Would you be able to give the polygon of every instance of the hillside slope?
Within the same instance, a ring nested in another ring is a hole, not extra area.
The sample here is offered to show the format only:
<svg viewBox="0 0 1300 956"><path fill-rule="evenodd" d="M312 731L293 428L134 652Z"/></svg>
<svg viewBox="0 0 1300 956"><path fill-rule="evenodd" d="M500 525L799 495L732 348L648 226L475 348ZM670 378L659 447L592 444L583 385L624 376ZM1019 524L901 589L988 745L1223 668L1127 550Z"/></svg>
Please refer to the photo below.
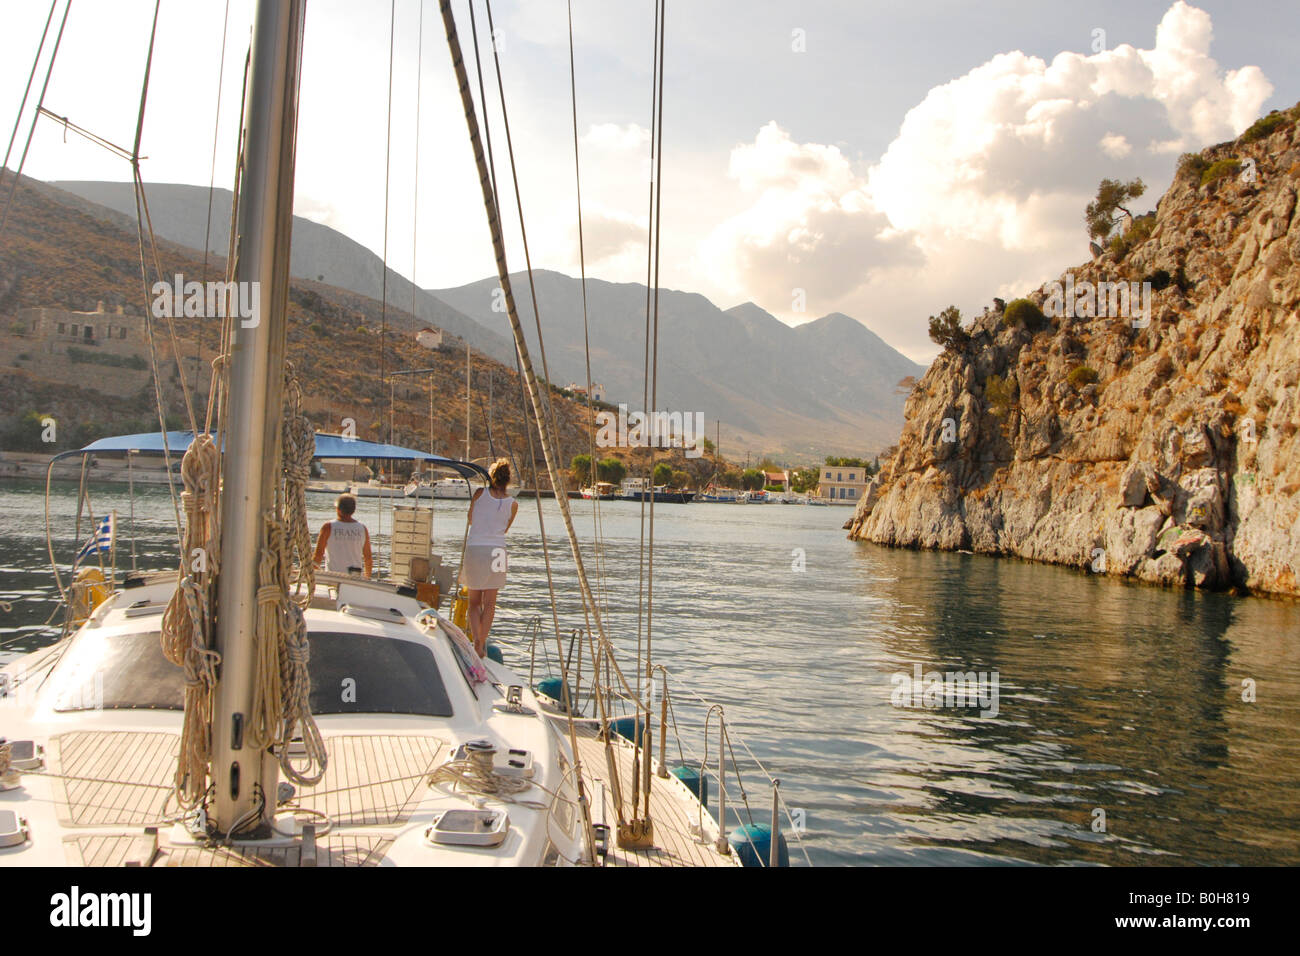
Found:
<svg viewBox="0 0 1300 956"><path fill-rule="evenodd" d="M379 300L384 292L384 261L370 250L332 228L294 216L290 274ZM204 187L180 184L149 183L146 187L155 233L198 253L201 261L206 229L210 229L209 252L223 258L228 245L231 192L223 189L214 190L210 226L208 220L209 191ZM429 324L453 334L501 362L513 364L514 346L507 338L490 331L417 287L407 279L388 267L386 293L390 308L397 307L396 323L405 328ZM63 192L88 201L92 205L80 208L91 215L104 208L126 216L133 230L135 219L135 197L132 183L89 181L58 181L48 184Z"/></svg>
<svg viewBox="0 0 1300 956"><path fill-rule="evenodd" d="M1300 177L1300 126L1290 119L1259 141L1221 144L1203 152L1201 165L1235 158L1247 165L1203 186L1199 170L1182 172L1159 203L1153 232L1122 258L1112 251L1073 271L1073 281L1169 279L1169 286L1154 292L1149 326L1122 318L1053 318L1036 329L1004 324L998 311L976 319L969 344L939 357L909 398L899 450L867 492L850 525L850 537L893 545L1010 554L1176 586L1233 587L1300 595L1295 568L1300 561L1300 345L1300 217L1295 210ZM1028 297L1042 307L1052 290L1046 285ZM1255 162L1254 182L1244 172Z"/></svg>
<svg viewBox="0 0 1300 956"><path fill-rule="evenodd" d="M48 342L16 328L17 311L31 306L93 312L98 304L137 317L145 312L134 221L26 178L18 189L0 253L0 416L6 432L29 412L52 413L60 423L58 448L75 447L102 434L157 427L156 410L151 386L114 396L80 385L76 372L80 340ZM394 441L462 458L465 454L466 359L463 342L452 338L443 352L420 347L408 330L422 323L390 303L386 313L390 329L384 348L386 370L432 369L417 375L391 377L386 388L379 372L381 302L316 281L294 280L290 288L288 352L304 387L306 411L321 431L340 431L344 419L353 418L359 438L376 439L384 436L390 392L394 403ZM508 455L520 462L527 457L522 395L515 370L475 351L471 392L471 456ZM219 321L184 318L176 322L179 349L186 363L186 381L205 390ZM555 395L564 461L589 447L586 408ZM159 322L159 361L168 416L179 427L184 408L175 358ZM201 276L202 254L166 243L161 250L164 275ZM68 364L68 372L55 381L39 371L54 359ZM94 366L97 375L142 376L139 371ZM211 275L219 276L223 260L210 259ZM195 356L201 357L203 372L195 375Z"/></svg>
<svg viewBox="0 0 1300 956"><path fill-rule="evenodd" d="M892 442L901 421L902 399L895 389L899 379L923 371L855 320L835 314L793 329L750 302L724 312L702 295L666 289L660 291L657 395L659 408L703 413L710 424L721 418L723 448L802 455L824 451L859 454L874 452ZM637 283L614 283L588 278L587 301L593 379L606 385L608 401L640 408L645 390L646 287ZM552 380L586 382L581 282L561 273L538 269L534 275ZM492 310L495 278L452 289L434 290L435 295L486 326L505 329L506 316ZM536 334L526 273L512 276L530 349L536 350Z"/></svg>

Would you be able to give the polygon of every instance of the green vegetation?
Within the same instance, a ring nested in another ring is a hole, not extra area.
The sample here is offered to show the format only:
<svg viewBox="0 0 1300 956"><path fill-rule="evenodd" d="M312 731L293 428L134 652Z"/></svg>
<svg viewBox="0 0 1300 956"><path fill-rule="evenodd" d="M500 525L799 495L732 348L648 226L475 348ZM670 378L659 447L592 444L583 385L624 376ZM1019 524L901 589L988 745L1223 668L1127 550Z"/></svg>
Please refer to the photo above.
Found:
<svg viewBox="0 0 1300 956"><path fill-rule="evenodd" d="M1136 246L1148 239L1154 229L1155 223L1154 213L1149 213L1134 219L1129 229L1120 236L1113 237L1108 245L1117 258L1122 259Z"/></svg>
<svg viewBox="0 0 1300 956"><path fill-rule="evenodd" d="M1090 238L1099 242L1104 242L1123 218L1119 213L1127 214L1131 218L1135 218L1132 212L1124 205L1144 195L1145 186L1140 178L1125 183L1110 179L1104 179L1100 182L1096 198L1085 208L1085 220Z"/></svg>
<svg viewBox="0 0 1300 956"><path fill-rule="evenodd" d="M1151 273L1144 277L1143 281L1150 284L1153 291L1157 292L1161 291L1169 286L1173 280L1171 275L1167 270L1162 268Z"/></svg>
<svg viewBox="0 0 1300 956"><path fill-rule="evenodd" d="M1241 162L1235 158L1226 158L1217 161L1207 167L1203 172L1201 178L1201 186L1205 185L1235 174L1241 169Z"/></svg>
<svg viewBox="0 0 1300 956"><path fill-rule="evenodd" d="M843 457L827 456L824 460L825 465L835 467L859 467L870 468L869 464L865 459L857 457Z"/></svg>
<svg viewBox="0 0 1300 956"><path fill-rule="evenodd" d="M1199 184L1205 171L1209 168L1210 164L1200 153L1189 153L1182 154L1179 160L1176 174L1177 178L1187 179Z"/></svg>
<svg viewBox="0 0 1300 956"><path fill-rule="evenodd" d="M592 485L592 457L588 454L580 454L573 457L571 461L570 472L573 479L580 487Z"/></svg>
<svg viewBox="0 0 1300 956"><path fill-rule="evenodd" d="M1023 325L1030 330L1041 328L1047 321L1045 315L1038 306L1028 299L1021 298L1013 301L1006 306L1003 312L1002 323L1007 326Z"/></svg>
<svg viewBox="0 0 1300 956"><path fill-rule="evenodd" d="M970 335L961 325L961 313L955 305L950 305L941 311L938 316L929 316L929 337L948 352L958 352L964 349L970 340Z"/></svg>
<svg viewBox="0 0 1300 956"><path fill-rule="evenodd" d="M1001 417L1005 416L1014 403L1015 389L1016 385L1013 379L1009 377L1005 378L996 374L990 374L985 381L985 396L991 410L995 416Z"/></svg>
<svg viewBox="0 0 1300 956"><path fill-rule="evenodd" d="M820 478L820 469L813 467L803 467L794 469L791 475L791 486L793 491L800 493L805 493L816 488Z"/></svg>
<svg viewBox="0 0 1300 956"><path fill-rule="evenodd" d="M758 490L763 488L765 483L765 477L760 469L753 468L743 470L740 483L741 488L745 490Z"/></svg>
<svg viewBox="0 0 1300 956"><path fill-rule="evenodd" d="M661 462L655 465L653 472L653 484L657 486L660 485L668 485L672 483L672 477L673 471L670 465L665 462Z"/></svg>
<svg viewBox="0 0 1300 956"><path fill-rule="evenodd" d="M1099 377L1097 371L1092 367L1085 365L1079 365L1072 369L1067 376L1067 380L1074 388L1078 389L1097 382Z"/></svg>
<svg viewBox="0 0 1300 956"><path fill-rule="evenodd" d="M1279 128L1292 120L1291 111L1279 111L1275 110L1257 120L1242 135L1239 141L1244 144L1253 143L1270 135Z"/></svg>
<svg viewBox="0 0 1300 956"><path fill-rule="evenodd" d="M627 467L619 458L608 457L597 462L597 475L599 480L619 485L627 475Z"/></svg>
<svg viewBox="0 0 1300 956"><path fill-rule="evenodd" d="M75 364L93 364L111 367L122 367L140 370L148 369L148 364L143 357L136 355L125 357L110 353L100 353L75 347L69 347L66 352L70 360Z"/></svg>

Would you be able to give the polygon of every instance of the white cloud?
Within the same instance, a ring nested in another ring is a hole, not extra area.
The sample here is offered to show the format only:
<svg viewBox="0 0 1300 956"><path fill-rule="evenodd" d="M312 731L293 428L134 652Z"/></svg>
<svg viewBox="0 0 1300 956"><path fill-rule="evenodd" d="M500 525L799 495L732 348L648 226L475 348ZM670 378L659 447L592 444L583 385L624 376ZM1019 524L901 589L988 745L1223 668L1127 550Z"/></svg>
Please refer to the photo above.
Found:
<svg viewBox="0 0 1300 956"><path fill-rule="evenodd" d="M650 141L650 131L633 122L622 125L611 123L595 124L589 127L587 131L581 138L581 143L600 149L615 151L627 151L647 148Z"/></svg>
<svg viewBox="0 0 1300 956"><path fill-rule="evenodd" d="M754 198L749 208L718 225L702 244L703 263L719 273L714 278L759 301L790 302L794 289L805 289L812 310L861 286L871 269L918 259L908 239L898 234L872 205L863 179L854 173L849 162L836 146L796 143L773 121L759 130L754 142L732 149L728 175Z"/></svg>
<svg viewBox="0 0 1300 956"><path fill-rule="evenodd" d="M1120 159L1128 155L1133 149L1124 135L1108 133L1100 141L1099 146L1104 153L1114 159Z"/></svg>
<svg viewBox="0 0 1300 956"><path fill-rule="evenodd" d="M1151 206L1172 176L1174 155L1234 137L1258 116L1273 87L1256 66L1224 71L1209 54L1213 29L1208 14L1179 0L1164 13L1150 51L1126 45L1089 56L1063 51L1050 62L1016 51L999 54L966 74L932 89L904 118L898 133L877 163L858 176L836 147L794 141L773 123L762 128L753 142L733 149L728 173L755 197L748 208L720 225L702 245L703 265L738 296L770 294L769 308L782 309L790 286L810 282L810 312L839 309L864 319L913 356L932 354L922 319L953 300L967 311L1012 287L1022 291L1087 255L1082 213L1100 178L1145 178Z"/></svg>

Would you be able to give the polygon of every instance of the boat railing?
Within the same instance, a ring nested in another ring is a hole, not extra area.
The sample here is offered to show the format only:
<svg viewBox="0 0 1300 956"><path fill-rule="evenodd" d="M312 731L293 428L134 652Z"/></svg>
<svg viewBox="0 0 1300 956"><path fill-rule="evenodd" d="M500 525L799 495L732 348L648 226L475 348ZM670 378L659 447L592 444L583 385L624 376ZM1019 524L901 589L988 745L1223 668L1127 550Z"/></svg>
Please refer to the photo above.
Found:
<svg viewBox="0 0 1300 956"><path fill-rule="evenodd" d="M681 766L698 768L702 783L711 777L718 793L716 849L723 854L729 853L728 824L735 825L762 866L776 865L782 830L789 831L808 865L812 865L803 837L804 832L803 813L788 806L779 782L727 719L723 704L703 698L680 674L672 674L674 691L704 710L702 754L689 744L679 728L674 696L669 687L670 670L660 664L654 666L644 680L640 698L612 679L582 681L582 645L590 640L588 632L581 628L571 629L564 668L556 666L540 615L530 620L527 630L530 650L529 685L536 688L541 663L545 674L568 674L571 683L560 696L568 696L575 718L600 719L607 733L620 717L634 720L629 732L640 738L644 719L657 709L660 727L657 777L670 777L667 748L670 730L676 745ZM765 778L771 792L769 844L765 854L754 843L749 825L757 822L745 773ZM698 836L703 837L704 799L699 800ZM736 743L748 758L748 767L736 756ZM716 715L717 724L716 741L712 739L712 725ZM712 755L711 742L716 742L716 756ZM588 715L587 705L595 704ZM738 801L731 798L733 788Z"/></svg>

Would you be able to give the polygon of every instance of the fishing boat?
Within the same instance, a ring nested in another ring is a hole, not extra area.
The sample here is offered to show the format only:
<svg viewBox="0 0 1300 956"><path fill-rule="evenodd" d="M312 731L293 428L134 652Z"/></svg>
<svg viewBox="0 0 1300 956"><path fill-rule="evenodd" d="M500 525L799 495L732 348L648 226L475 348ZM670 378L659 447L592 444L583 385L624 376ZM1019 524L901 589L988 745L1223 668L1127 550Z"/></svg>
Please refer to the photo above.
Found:
<svg viewBox="0 0 1300 956"><path fill-rule="evenodd" d="M696 496L695 500L703 502L726 503L735 503L738 501L740 494L737 490L728 488L717 488L710 486Z"/></svg>
<svg viewBox="0 0 1300 956"><path fill-rule="evenodd" d="M657 503L670 503L683 504L694 500L695 494L687 490L675 488L665 485L652 485L648 478L634 477L624 480L617 496L619 500L639 502L652 500Z"/></svg>
<svg viewBox="0 0 1300 956"><path fill-rule="evenodd" d="M619 496L618 491L618 486L609 482L597 482L595 486L585 487L581 489L581 497L588 500L595 499L608 501L609 500L617 500Z"/></svg>

